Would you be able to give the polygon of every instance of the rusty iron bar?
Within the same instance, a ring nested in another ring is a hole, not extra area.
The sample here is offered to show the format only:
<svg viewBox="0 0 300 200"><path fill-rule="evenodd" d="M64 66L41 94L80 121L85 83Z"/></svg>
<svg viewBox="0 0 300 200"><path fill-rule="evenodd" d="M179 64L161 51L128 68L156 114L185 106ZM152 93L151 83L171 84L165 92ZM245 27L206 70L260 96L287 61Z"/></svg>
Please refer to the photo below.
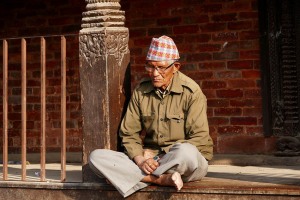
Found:
<svg viewBox="0 0 300 200"><path fill-rule="evenodd" d="M40 52L41 50L41 124L40 149L41 156L40 159L40 167L41 165L40 174L40 180L45 182L46 178L46 173L45 169L46 159L46 41L44 37L41 37L40 43L41 47Z"/></svg>
<svg viewBox="0 0 300 200"><path fill-rule="evenodd" d="M6 40L3 40L3 171L2 169L3 176L3 180L7 180L8 178L8 116L7 112L8 110L8 102L7 104L8 98L8 44Z"/></svg>
<svg viewBox="0 0 300 200"><path fill-rule="evenodd" d="M21 151L22 157L22 181L25 181L26 179L26 146L27 148L26 142L27 144L26 135L26 124L27 120L26 115L26 88L26 80L26 58L27 60L26 55L26 40L27 39L23 38L21 40L21 63L22 79L21 88L22 92L21 93L21 103L22 127L22 131L21 135L22 141L22 153Z"/></svg>
<svg viewBox="0 0 300 200"><path fill-rule="evenodd" d="M64 182L66 179L66 40L65 36L61 36L61 182Z"/></svg>

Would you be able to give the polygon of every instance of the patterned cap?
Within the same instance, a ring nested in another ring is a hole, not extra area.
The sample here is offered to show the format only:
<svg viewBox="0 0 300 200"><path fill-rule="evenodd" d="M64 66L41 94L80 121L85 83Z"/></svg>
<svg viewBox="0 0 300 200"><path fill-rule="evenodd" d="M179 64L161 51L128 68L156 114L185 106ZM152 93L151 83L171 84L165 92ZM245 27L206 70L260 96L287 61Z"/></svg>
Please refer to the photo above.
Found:
<svg viewBox="0 0 300 200"><path fill-rule="evenodd" d="M158 38L153 38L150 45L146 59L146 60L157 61L177 60L180 58L179 55L177 48L173 40L169 37L164 35Z"/></svg>

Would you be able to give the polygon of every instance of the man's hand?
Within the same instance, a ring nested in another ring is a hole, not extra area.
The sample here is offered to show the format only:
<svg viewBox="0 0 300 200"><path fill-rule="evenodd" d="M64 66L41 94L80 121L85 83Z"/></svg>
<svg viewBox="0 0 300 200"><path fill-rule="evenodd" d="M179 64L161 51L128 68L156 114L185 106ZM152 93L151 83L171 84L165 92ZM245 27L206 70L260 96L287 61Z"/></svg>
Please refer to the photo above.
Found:
<svg viewBox="0 0 300 200"><path fill-rule="evenodd" d="M135 162L141 170L142 170L147 174L149 175L153 173L159 165L159 163L152 158L145 159L143 156L138 156L134 157L134 159Z"/></svg>

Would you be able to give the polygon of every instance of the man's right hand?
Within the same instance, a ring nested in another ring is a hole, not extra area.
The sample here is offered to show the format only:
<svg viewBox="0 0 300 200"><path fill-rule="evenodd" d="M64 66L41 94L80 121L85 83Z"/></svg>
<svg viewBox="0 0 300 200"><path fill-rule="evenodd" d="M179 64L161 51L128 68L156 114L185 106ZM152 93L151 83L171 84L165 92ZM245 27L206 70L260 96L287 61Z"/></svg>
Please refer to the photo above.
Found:
<svg viewBox="0 0 300 200"><path fill-rule="evenodd" d="M159 163L155 160L152 158L145 159L143 156L138 156L134 157L134 159L135 162L141 170L143 170L146 174L150 175L151 174L156 170L159 165Z"/></svg>

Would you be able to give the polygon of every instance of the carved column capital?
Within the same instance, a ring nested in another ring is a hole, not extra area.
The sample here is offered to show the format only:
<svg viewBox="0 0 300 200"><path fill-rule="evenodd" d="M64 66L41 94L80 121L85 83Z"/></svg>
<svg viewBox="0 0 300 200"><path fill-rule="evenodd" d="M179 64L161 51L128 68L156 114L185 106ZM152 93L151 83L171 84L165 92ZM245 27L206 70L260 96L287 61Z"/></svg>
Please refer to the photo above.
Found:
<svg viewBox="0 0 300 200"><path fill-rule="evenodd" d="M83 30L81 32L89 31L90 29L106 27L124 27L125 16L125 12L120 10L121 6L119 5L120 0L86 0L87 4L86 8L86 12L83 12L82 25Z"/></svg>

